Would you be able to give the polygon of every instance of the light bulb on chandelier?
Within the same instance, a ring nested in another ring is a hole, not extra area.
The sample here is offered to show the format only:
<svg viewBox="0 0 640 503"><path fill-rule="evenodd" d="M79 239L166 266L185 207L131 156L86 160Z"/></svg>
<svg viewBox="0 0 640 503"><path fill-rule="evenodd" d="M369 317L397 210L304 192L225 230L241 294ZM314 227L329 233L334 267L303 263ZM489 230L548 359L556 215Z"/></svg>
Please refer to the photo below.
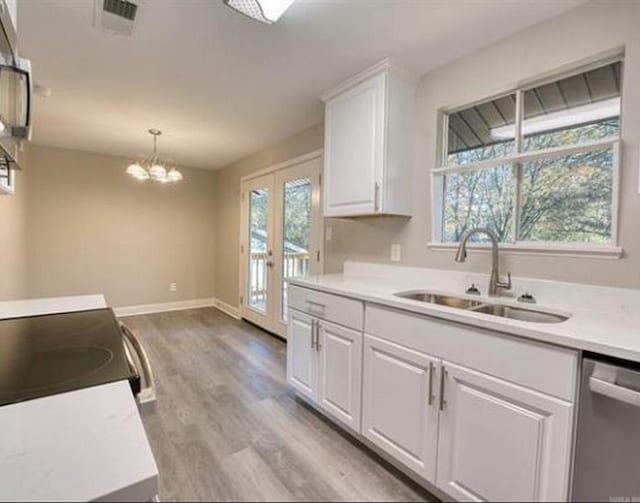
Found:
<svg viewBox="0 0 640 503"><path fill-rule="evenodd" d="M135 178L142 181L150 179L162 183L178 182L184 179L182 173L176 167L172 167L168 171L164 163L160 161L157 152L157 137L163 133L159 130L155 129L149 129L148 132L152 135L154 140L153 155L149 158L142 162L134 162L127 167L126 173Z"/></svg>

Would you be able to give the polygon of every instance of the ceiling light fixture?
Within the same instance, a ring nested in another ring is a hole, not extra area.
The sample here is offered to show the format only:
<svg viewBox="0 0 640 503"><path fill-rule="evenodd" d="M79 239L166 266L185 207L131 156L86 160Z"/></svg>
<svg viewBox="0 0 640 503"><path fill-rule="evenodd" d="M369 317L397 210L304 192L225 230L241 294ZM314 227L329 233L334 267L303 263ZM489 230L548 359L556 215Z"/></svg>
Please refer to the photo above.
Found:
<svg viewBox="0 0 640 503"><path fill-rule="evenodd" d="M276 22L295 0L223 0L226 5L235 10L247 16L266 24L271 24Z"/></svg>
<svg viewBox="0 0 640 503"><path fill-rule="evenodd" d="M149 129L148 131L153 137L154 146L153 147L153 155L149 158L141 162L133 162L126 168L126 173L135 178L142 181L150 179L162 183L177 182L183 180L183 175L176 167L172 167L168 170L164 163L159 158L157 152L157 138L163 133L157 129Z"/></svg>

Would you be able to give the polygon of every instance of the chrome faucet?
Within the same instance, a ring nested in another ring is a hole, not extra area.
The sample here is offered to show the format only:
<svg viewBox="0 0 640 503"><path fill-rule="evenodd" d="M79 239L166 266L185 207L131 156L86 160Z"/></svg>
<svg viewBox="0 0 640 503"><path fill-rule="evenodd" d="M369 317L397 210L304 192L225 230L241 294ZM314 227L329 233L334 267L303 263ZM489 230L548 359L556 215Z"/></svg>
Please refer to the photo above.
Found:
<svg viewBox="0 0 640 503"><path fill-rule="evenodd" d="M496 296L499 289L510 290L512 285L511 280L511 274L508 272L508 282L504 282L500 281L498 262L498 240L494 232L486 228L474 228L467 231L461 238L455 258L456 262L465 263L467 255L467 241L473 234L480 233L487 235L490 239L492 243L492 264L488 292L489 296Z"/></svg>

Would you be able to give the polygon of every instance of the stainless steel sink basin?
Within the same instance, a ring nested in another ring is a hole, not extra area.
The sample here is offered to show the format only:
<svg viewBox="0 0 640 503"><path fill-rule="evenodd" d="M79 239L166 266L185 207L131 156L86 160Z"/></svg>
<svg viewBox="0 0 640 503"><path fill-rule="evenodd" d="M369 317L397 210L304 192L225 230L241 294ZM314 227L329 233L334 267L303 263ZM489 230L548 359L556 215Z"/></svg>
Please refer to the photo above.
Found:
<svg viewBox="0 0 640 503"><path fill-rule="evenodd" d="M515 320L538 323L560 323L566 321L569 317L564 315L553 313L515 307L506 305L494 304L485 304L480 306L472 308L472 311Z"/></svg>
<svg viewBox="0 0 640 503"><path fill-rule="evenodd" d="M433 293L422 291L414 291L410 292L406 292L396 293L395 295L402 298L451 307L463 309L468 309L481 306L483 303L476 300L459 297Z"/></svg>
<svg viewBox="0 0 640 503"><path fill-rule="evenodd" d="M521 321L536 323L560 323L566 321L570 317L566 315L548 312L527 308L521 308L513 306L501 304L489 304L480 300L435 293L427 291L410 291L395 293L394 295L406 299L472 311L499 317Z"/></svg>

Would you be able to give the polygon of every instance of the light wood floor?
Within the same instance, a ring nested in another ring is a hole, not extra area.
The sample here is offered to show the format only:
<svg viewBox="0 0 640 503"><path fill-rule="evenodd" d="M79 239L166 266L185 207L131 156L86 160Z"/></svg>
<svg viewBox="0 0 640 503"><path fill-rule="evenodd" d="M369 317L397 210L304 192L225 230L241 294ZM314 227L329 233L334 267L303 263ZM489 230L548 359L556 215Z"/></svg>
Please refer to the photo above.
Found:
<svg viewBox="0 0 640 503"><path fill-rule="evenodd" d="M165 500L242 500L425 501L432 497L298 399L287 387L285 379L285 343L247 323L234 320L211 307L177 312L130 317L122 320L140 335L152 362L156 376L158 397L157 411L144 421L160 473L160 499Z"/></svg>

